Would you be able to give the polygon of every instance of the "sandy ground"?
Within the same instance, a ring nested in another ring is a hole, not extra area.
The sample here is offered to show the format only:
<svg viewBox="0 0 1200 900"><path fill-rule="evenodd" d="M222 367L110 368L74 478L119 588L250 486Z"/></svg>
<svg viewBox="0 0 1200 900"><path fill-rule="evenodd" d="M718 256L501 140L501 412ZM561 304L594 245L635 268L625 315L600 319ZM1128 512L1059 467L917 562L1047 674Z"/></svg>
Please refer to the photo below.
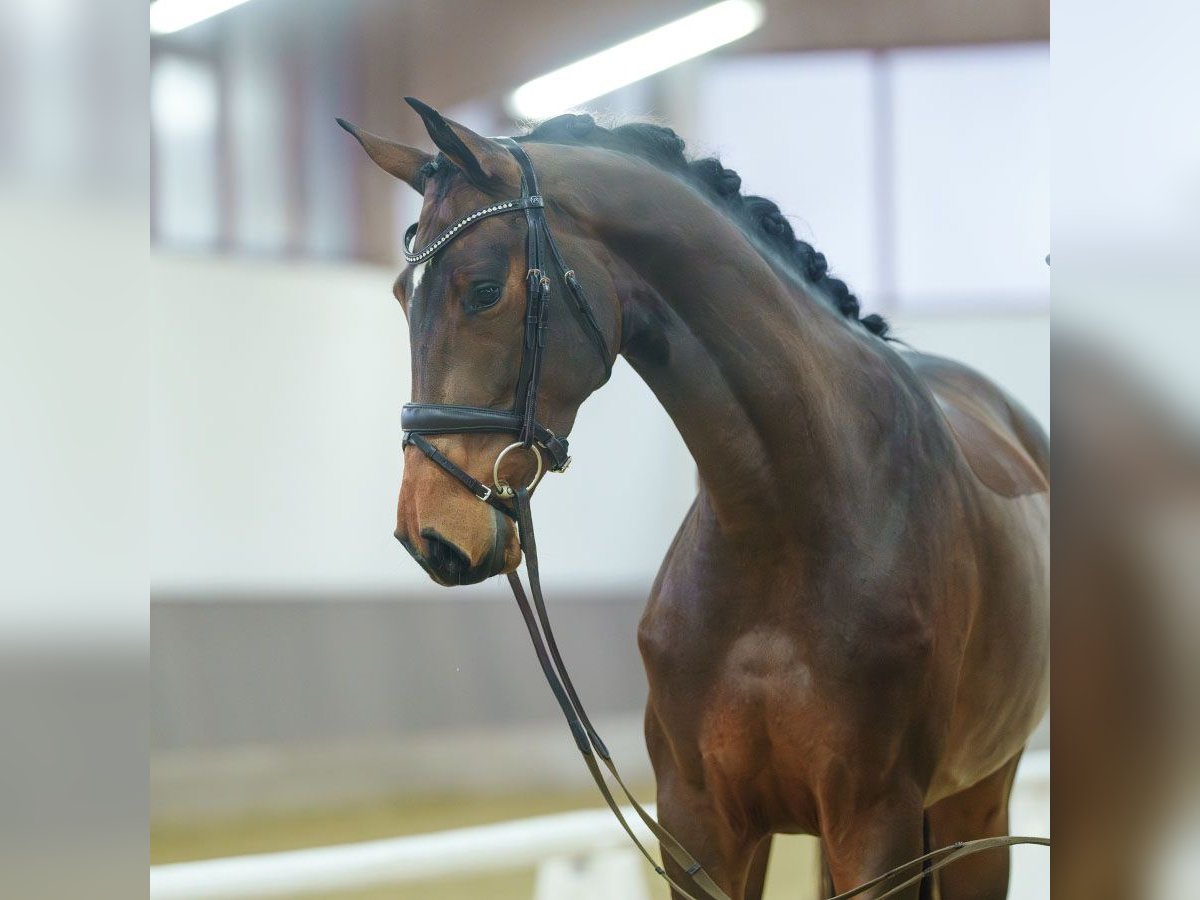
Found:
<svg viewBox="0 0 1200 900"><path fill-rule="evenodd" d="M155 824L151 834L151 859L154 864L376 839L495 822L601 805L594 793L524 795L508 797L431 798L380 803L373 806L281 816L249 818L228 822ZM302 895L310 900L531 900L535 876L532 870L509 875L457 879L335 894ZM790 837L775 838L765 900L809 900L814 897L815 841ZM669 893L649 868L646 875L655 900L667 900ZM649 800L651 791L640 791L641 799Z"/></svg>

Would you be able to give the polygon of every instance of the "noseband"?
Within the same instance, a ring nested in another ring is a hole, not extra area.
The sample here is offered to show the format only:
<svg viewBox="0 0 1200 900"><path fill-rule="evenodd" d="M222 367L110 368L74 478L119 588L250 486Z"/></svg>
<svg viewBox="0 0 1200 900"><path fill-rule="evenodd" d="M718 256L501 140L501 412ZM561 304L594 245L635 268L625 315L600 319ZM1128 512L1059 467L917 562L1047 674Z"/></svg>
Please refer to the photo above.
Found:
<svg viewBox="0 0 1200 900"><path fill-rule="evenodd" d="M573 270L567 267L549 230L532 163L522 148L510 138L497 138L520 164L522 197L485 206L455 221L419 251L403 252L409 265L427 262L471 225L491 216L524 211L527 223L527 290L521 363L513 408L509 410L431 403L408 403L402 409L403 444L415 446L480 499L515 521L527 567L532 605L517 572L507 576L530 635L541 668L569 726L591 776L623 829L660 876L685 899L698 900L667 873L633 831L601 772L601 762L660 846L708 900L731 900L726 893L676 839L633 797L618 771L608 749L592 725L568 673L553 632L541 588L535 535L528 500L544 471L564 472L569 465L568 442L537 421L536 410L551 284L545 263L548 257L571 299L568 308L598 349L607 381L612 363L607 344ZM888 881L908 877L877 896L878 900L903 892L941 868L973 853L1025 843L1049 844L1044 838L996 837L956 843L913 859L830 900L848 900ZM424 436L466 433L511 433L519 438L500 451L492 467L492 486L477 480L434 447ZM502 479L499 468L508 454L523 448L535 456L536 472L528 486L513 488ZM414 225L406 236L406 246L416 229Z"/></svg>
<svg viewBox="0 0 1200 900"><path fill-rule="evenodd" d="M536 475L527 487L532 491L545 470L563 473L571 463L567 440L537 421L537 404L552 283L547 263L552 263L554 274L566 287L570 312L594 344L603 365L605 382L611 373L611 358L607 343L573 269L568 268L549 229L533 166L524 150L510 138L498 138L517 161L521 174L521 198L495 202L459 218L419 250L404 250L405 260L412 265L427 262L471 226L493 216L523 212L527 223L526 252L526 299L521 362L513 406L508 410L433 403L409 403L403 407L401 421L405 446L412 444L470 490L478 498L515 519L515 512L501 500L514 498L515 491L500 475L501 462L513 450L524 449L535 457ZM464 433L511 433L518 439L501 451L493 466L491 486L473 477L432 446L425 436Z"/></svg>

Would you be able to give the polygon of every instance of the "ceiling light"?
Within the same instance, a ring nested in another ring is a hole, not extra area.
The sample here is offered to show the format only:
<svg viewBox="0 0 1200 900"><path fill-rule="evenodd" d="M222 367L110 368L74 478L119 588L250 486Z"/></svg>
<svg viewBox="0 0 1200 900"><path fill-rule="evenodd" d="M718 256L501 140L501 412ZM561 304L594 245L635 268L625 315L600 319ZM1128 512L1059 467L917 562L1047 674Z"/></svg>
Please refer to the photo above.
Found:
<svg viewBox="0 0 1200 900"><path fill-rule="evenodd" d="M721 2L530 81L518 88L508 99L509 111L519 118L539 119L557 114L743 37L758 28L764 20L763 6L756 0L725 0Z"/></svg>
<svg viewBox="0 0 1200 900"><path fill-rule="evenodd" d="M247 0L156 0L150 6L150 32L156 34L167 34L184 29L242 4Z"/></svg>

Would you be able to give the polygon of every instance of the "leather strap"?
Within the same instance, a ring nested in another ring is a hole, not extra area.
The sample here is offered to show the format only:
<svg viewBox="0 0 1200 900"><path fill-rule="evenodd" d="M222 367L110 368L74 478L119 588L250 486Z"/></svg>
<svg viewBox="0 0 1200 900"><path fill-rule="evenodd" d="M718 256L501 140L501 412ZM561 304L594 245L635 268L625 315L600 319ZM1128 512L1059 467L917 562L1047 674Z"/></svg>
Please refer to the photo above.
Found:
<svg viewBox="0 0 1200 900"><path fill-rule="evenodd" d="M605 370L602 385L610 377L612 364L606 340L595 319L592 309L574 272L566 263L546 222L544 203L540 209L527 211L527 219L530 229L530 235L537 235L536 245L527 251L530 272L536 270L546 275L542 248L549 250L559 275L567 286L574 303L568 306L577 321L595 345ZM507 148L517 161L522 173L522 183L523 193L539 194L537 178L531 162L521 145L509 137L496 139ZM545 283L545 293L549 295L548 279Z"/></svg>
<svg viewBox="0 0 1200 900"><path fill-rule="evenodd" d="M918 883L924 878L944 867L976 853L1024 844L1050 847L1050 840L1046 838L1025 836L1000 836L963 842L957 842L908 861L865 883L827 900L849 900L928 861L932 864L878 896L874 900L885 900Z"/></svg>
<svg viewBox="0 0 1200 900"><path fill-rule="evenodd" d="M403 254L407 264L414 265L427 261L468 227L492 216L543 206L542 197L534 195L498 202L465 215L448 226L419 251L411 252L405 247Z"/></svg>
<svg viewBox="0 0 1200 900"><path fill-rule="evenodd" d="M608 750L592 725L571 681L557 644L549 619L541 588L536 542L529 506L529 496L526 488L518 488L514 497L518 527L536 614L536 621L519 576L514 572L507 577L524 619L545 677L566 719L587 767L606 802L631 840L656 871L678 892L691 900L698 900L670 877L636 836L611 792L595 760L599 755L639 816L659 841L664 849L687 873L708 899L729 900L728 896L671 834L652 817L632 795L619 774Z"/></svg>
<svg viewBox="0 0 1200 900"><path fill-rule="evenodd" d="M548 232L544 215L544 205L525 207L526 224L527 297L522 361L517 383L515 412L521 419L520 441L527 447L533 442L536 419L537 391L539 385L551 286L549 278L545 271L544 250ZM507 148L518 164L521 174L522 197L538 196L537 176L525 151L512 138L498 138L499 142Z"/></svg>
<svg viewBox="0 0 1200 900"><path fill-rule="evenodd" d="M478 499L488 504L510 518L515 518L513 510L496 496L492 488L476 479L456 464L420 435L414 433L407 436L407 442L415 445L432 460L461 483Z"/></svg>
<svg viewBox="0 0 1200 900"><path fill-rule="evenodd" d="M592 341L602 362L604 370L601 386L609 380L612 370L612 362L608 352L607 341L596 320L590 303L573 269L567 268L553 239L552 234L548 231L549 245L556 260L556 264L574 302L568 306L576 320Z"/></svg>
<svg viewBox="0 0 1200 900"><path fill-rule="evenodd" d="M401 415L401 429L409 436L416 434L431 435L465 433L520 433L523 421L512 411L445 404L409 403L404 405ZM557 436L542 424L534 422L534 441L548 454L551 471L559 472L564 470L570 462L568 439Z"/></svg>

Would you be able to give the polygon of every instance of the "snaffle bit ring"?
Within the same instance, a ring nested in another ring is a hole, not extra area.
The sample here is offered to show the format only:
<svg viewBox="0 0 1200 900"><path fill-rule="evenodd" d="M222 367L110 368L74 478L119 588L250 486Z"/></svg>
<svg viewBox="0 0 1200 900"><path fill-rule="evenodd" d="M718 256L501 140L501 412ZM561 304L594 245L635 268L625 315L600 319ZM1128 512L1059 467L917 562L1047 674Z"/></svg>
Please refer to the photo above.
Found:
<svg viewBox="0 0 1200 900"><path fill-rule="evenodd" d="M537 486L544 474L544 465L542 455L536 445L526 445L521 442L515 442L505 447L498 455L493 466L494 493L498 496L504 498L511 498L515 493L514 489L503 480L500 475L500 466L506 455L511 451L517 448L523 448L532 453L536 461L536 472L527 489L531 491Z"/></svg>

